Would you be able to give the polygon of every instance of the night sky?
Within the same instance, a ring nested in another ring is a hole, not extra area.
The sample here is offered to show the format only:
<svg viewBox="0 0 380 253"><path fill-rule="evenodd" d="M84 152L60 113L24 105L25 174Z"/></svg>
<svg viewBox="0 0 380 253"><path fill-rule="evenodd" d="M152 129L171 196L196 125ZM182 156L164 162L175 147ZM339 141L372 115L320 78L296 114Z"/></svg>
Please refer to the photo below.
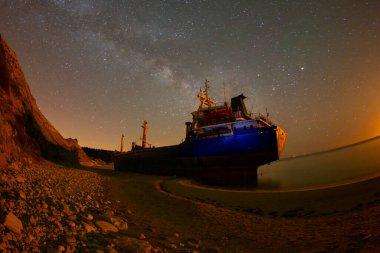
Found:
<svg viewBox="0 0 380 253"><path fill-rule="evenodd" d="M138 141L142 133L141 125L145 118L149 123L148 141L156 146L178 144L185 136L185 121L191 121L190 113L198 107L196 94L206 78L211 82L211 96L220 102L224 101L224 89L227 99L244 92L248 109L253 112L269 112L272 121L286 130L288 135L284 156L301 154L339 146L372 137L380 134L380 1L151 1L140 0L134 1L67 1L61 0L39 1L21 1L1 0L0 5L0 33L16 52L28 82L42 112L64 137L77 138L80 145L114 150L119 149L121 133L125 133L128 150L132 141Z"/></svg>

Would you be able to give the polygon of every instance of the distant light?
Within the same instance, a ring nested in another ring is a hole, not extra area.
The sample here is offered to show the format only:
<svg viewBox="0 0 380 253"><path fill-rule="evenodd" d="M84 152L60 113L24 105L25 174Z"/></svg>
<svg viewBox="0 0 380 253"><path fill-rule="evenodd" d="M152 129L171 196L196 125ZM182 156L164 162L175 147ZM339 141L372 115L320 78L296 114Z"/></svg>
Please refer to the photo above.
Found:
<svg viewBox="0 0 380 253"><path fill-rule="evenodd" d="M302 67L299 69L303 71L304 69L304 67Z"/></svg>

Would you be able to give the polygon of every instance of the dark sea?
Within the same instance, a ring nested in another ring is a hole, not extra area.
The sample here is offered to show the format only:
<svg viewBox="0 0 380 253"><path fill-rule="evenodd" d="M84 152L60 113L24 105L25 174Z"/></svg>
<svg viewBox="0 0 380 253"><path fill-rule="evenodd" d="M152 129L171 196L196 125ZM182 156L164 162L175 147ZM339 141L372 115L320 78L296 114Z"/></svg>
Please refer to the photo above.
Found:
<svg viewBox="0 0 380 253"><path fill-rule="evenodd" d="M258 188L267 189L299 188L321 186L332 184L341 183L352 180L368 177L375 176L380 173L380 136L357 143L334 149L302 156L287 158L259 167L258 174L259 181Z"/></svg>

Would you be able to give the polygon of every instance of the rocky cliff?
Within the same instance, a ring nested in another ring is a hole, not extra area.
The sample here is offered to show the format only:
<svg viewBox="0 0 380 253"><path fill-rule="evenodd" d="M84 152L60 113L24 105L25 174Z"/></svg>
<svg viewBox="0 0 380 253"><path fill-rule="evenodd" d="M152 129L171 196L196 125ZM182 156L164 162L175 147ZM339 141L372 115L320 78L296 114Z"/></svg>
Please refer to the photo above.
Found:
<svg viewBox="0 0 380 253"><path fill-rule="evenodd" d="M80 147L75 139L64 139L61 135L44 116L39 110L35 99L32 95L28 84L25 79L24 75L18 62L15 52L11 49L0 35L0 166L13 160L25 161L42 157L43 158L57 162L71 165L89 161L89 159Z"/></svg>

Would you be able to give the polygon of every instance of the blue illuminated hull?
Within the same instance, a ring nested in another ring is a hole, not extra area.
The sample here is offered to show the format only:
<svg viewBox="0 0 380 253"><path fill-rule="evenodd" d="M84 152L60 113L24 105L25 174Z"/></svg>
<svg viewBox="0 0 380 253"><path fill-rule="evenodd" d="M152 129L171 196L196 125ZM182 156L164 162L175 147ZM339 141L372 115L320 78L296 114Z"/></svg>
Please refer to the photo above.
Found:
<svg viewBox="0 0 380 253"><path fill-rule="evenodd" d="M114 164L115 170L122 171L127 171L165 175L173 175L197 177L213 177L226 176L251 172L256 174L257 166L278 160L283 148L286 136L285 132L279 127L273 125L267 127L240 129L233 129L230 134L226 135L214 136L201 138L197 136L190 137L184 142L179 145L138 150L117 154L114 158Z"/></svg>
<svg viewBox="0 0 380 253"><path fill-rule="evenodd" d="M261 129L263 128L249 129L235 130L233 135L202 139L191 139L181 145L181 152L183 156L195 156L200 157L217 156L221 156L239 154L239 155L256 153L267 152L277 152L277 142L275 129L269 128Z"/></svg>

